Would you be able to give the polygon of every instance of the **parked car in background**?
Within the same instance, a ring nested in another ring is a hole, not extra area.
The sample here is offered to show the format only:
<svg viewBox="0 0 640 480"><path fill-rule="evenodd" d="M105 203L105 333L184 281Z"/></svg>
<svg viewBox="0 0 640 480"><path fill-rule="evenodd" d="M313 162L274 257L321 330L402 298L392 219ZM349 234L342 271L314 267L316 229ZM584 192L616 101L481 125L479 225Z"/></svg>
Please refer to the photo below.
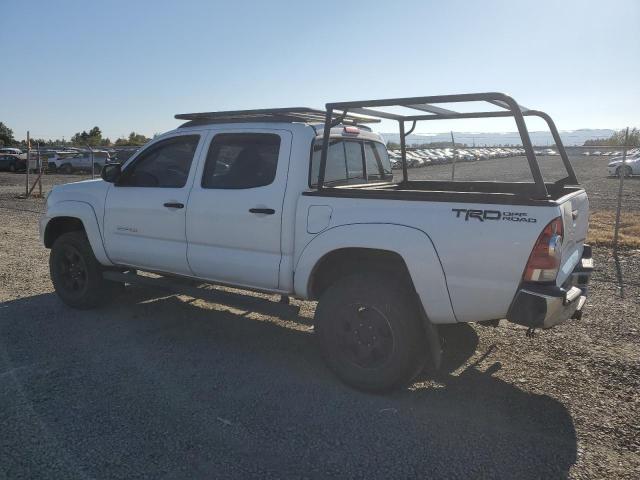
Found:
<svg viewBox="0 0 640 480"><path fill-rule="evenodd" d="M91 152L84 151L82 152L54 152L57 154L51 159L49 159L49 170L53 172L58 172L68 174L78 171L91 171L92 165L92 161ZM110 162L111 158L109 152L103 151L93 151L93 163L95 171L99 172L105 164Z"/></svg>
<svg viewBox="0 0 640 480"><path fill-rule="evenodd" d="M47 151L41 154L41 155L47 159L48 170L52 172L58 171L59 167L73 157L80 156L79 152L73 151L69 151L66 150L62 151Z"/></svg>
<svg viewBox="0 0 640 480"><path fill-rule="evenodd" d="M623 166L623 157L617 157L608 163L608 174L618 176L622 174L626 176L636 175L640 174L640 153L635 153L630 155L628 154Z"/></svg>
<svg viewBox="0 0 640 480"><path fill-rule="evenodd" d="M17 155L15 154L0 153L0 170L15 172L25 170L26 162Z"/></svg>
<svg viewBox="0 0 640 480"><path fill-rule="evenodd" d="M3 147L1 148L0 149L0 155L5 154L21 155L23 154L22 150L18 148L8 147Z"/></svg>

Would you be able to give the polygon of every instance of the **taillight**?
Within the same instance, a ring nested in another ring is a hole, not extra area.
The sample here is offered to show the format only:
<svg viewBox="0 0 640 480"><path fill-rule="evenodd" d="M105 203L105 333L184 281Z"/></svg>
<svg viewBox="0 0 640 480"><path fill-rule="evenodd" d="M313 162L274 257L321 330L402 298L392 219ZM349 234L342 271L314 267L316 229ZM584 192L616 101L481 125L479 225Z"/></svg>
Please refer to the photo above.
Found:
<svg viewBox="0 0 640 480"><path fill-rule="evenodd" d="M534 282L550 282L555 281L560 264L563 236L563 227L562 218L558 217L551 221L543 230L539 236L534 246L527 263L523 276L523 281Z"/></svg>

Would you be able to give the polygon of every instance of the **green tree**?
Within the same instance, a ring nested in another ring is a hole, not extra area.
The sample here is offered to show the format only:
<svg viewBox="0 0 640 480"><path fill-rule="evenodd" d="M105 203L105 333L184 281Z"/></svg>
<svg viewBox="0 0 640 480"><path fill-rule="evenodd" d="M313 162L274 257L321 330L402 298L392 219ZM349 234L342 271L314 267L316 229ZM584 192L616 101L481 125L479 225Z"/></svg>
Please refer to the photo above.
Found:
<svg viewBox="0 0 640 480"><path fill-rule="evenodd" d="M139 134L135 132L131 132L128 140L130 145L142 145L149 141L149 139L145 136L141 134Z"/></svg>
<svg viewBox="0 0 640 480"><path fill-rule="evenodd" d="M0 146L8 146L14 144L15 140L13 136L13 131L4 124L5 123L0 122Z"/></svg>
<svg viewBox="0 0 640 480"><path fill-rule="evenodd" d="M131 132L128 138L121 137L116 140L115 145L118 146L140 146L145 144L150 139L141 134L135 132Z"/></svg>
<svg viewBox="0 0 640 480"><path fill-rule="evenodd" d="M95 126L88 132L84 130L73 135L71 139L71 143L78 146L83 146L87 145L92 146L98 146L102 144L102 133L99 127Z"/></svg>

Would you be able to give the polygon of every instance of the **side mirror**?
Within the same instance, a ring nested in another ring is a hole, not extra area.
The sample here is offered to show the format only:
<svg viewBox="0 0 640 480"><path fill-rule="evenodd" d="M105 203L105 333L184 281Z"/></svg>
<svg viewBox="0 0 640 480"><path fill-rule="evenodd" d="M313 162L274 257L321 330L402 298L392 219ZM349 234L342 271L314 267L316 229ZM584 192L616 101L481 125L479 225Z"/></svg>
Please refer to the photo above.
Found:
<svg viewBox="0 0 640 480"><path fill-rule="evenodd" d="M115 183L121 175L121 164L117 163L111 163L104 165L101 171L101 178L105 181L111 183Z"/></svg>

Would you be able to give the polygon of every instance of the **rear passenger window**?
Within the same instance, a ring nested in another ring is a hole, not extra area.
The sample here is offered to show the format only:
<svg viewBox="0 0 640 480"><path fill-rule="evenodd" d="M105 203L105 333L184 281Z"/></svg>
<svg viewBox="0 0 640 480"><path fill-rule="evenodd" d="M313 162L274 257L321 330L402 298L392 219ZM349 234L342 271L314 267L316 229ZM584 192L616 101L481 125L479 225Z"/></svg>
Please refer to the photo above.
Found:
<svg viewBox="0 0 640 480"><path fill-rule="evenodd" d="M205 165L201 184L203 188L218 189L239 189L252 188L269 185L274 181L276 172L280 146L280 135L256 133L258 134L242 133L238 134L217 134L211 143Z"/></svg>

